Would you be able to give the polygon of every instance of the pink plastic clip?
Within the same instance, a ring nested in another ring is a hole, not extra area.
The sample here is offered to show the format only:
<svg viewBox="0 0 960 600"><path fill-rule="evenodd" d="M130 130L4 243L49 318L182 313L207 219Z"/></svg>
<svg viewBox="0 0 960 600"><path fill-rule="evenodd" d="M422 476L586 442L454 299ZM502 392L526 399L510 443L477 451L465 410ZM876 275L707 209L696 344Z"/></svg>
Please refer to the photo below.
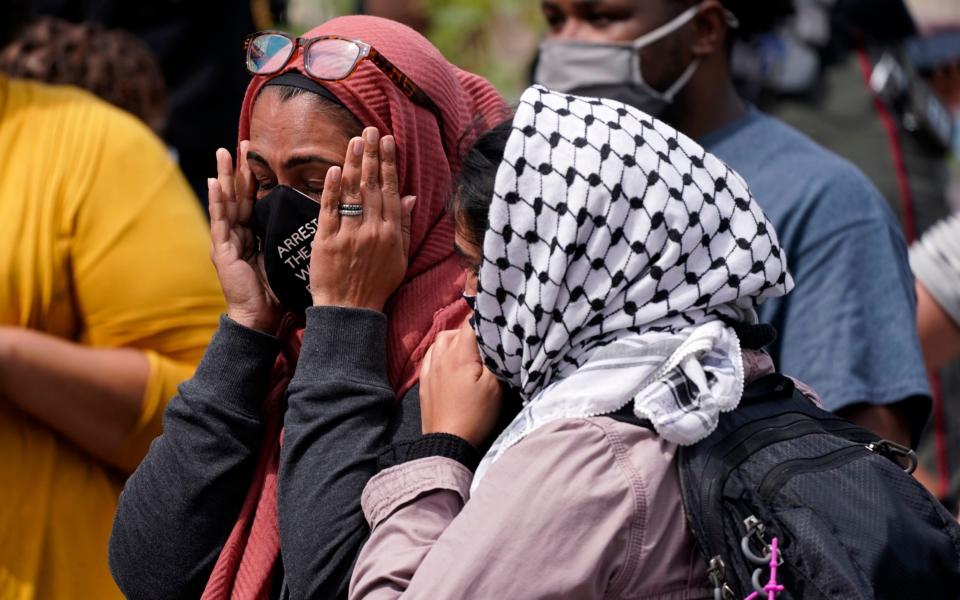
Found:
<svg viewBox="0 0 960 600"><path fill-rule="evenodd" d="M770 579L763 589L767 596L767 600L775 600L777 594L785 589L783 585L777 583L777 570L779 561L778 538L773 536L770 546L771 554L769 566L770 568ZM760 593L755 591L745 598L745 600L758 600L760 597Z"/></svg>

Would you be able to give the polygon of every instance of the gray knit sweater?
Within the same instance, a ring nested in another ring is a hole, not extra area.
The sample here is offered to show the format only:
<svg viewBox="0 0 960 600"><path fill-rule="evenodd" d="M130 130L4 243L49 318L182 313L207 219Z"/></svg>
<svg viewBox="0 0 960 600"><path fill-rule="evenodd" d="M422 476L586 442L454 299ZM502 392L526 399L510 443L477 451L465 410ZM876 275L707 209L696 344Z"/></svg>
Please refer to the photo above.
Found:
<svg viewBox="0 0 960 600"><path fill-rule="evenodd" d="M386 374L386 316L375 311L318 306L307 310L306 328L296 372L287 389L278 489L278 507L284 577L278 577L276 596L299 598L344 598L353 563L370 531L360 507L361 491L378 469L378 455L394 441L416 438L420 433L419 394L416 387L397 405ZM109 547L110 568L120 588L131 599L199 598L223 545L236 520L254 472L264 426L260 409L281 344L276 338L242 327L225 316L193 378L182 384L165 411L163 435L154 441L146 458L126 484L119 503Z"/></svg>

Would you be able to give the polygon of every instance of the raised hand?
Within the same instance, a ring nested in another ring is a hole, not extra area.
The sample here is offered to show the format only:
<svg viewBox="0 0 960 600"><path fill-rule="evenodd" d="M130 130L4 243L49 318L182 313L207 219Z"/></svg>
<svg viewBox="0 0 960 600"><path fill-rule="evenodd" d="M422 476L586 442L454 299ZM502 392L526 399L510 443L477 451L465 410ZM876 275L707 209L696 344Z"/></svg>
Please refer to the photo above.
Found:
<svg viewBox="0 0 960 600"><path fill-rule="evenodd" d="M421 366L420 379L420 394L422 429L424 433L447 433L458 436L479 448L490 435L495 427L502 403L502 388L496 377L483 365L474 331L468 323L464 323L458 330L441 332L425 356Z"/></svg>
<svg viewBox="0 0 960 600"><path fill-rule="evenodd" d="M250 227L250 222L256 190L254 179L246 160L246 153L250 142L242 141L240 147L239 173L235 175L232 158L228 150L222 148L217 151L217 179L208 179L208 194L212 244L211 255L228 307L228 316L239 324L271 334L276 331L282 312L264 279L260 268L255 237Z"/></svg>
<svg viewBox="0 0 960 600"><path fill-rule="evenodd" d="M343 169L332 167L326 173L317 230L312 244L310 284L314 305L354 307L382 311L388 299L403 281L408 262L411 217L416 197L410 196L400 199L396 165L396 146L393 136L380 137L376 128L368 127L363 131L363 137L353 138L348 145Z"/></svg>

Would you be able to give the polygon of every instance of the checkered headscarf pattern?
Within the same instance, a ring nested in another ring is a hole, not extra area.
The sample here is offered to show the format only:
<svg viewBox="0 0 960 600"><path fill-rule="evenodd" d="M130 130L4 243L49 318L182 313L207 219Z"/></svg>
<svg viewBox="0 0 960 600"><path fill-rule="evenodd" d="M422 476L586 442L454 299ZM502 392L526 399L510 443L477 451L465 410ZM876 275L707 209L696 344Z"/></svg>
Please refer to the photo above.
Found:
<svg viewBox="0 0 960 600"><path fill-rule="evenodd" d="M633 108L614 101L574 97L533 86L523 94L497 176L484 245L476 307L476 330L486 366L520 390L525 402L579 368L599 348L621 338L653 332L676 332L726 316L744 320L760 300L785 294L793 285L776 234L739 176L685 135Z"/></svg>

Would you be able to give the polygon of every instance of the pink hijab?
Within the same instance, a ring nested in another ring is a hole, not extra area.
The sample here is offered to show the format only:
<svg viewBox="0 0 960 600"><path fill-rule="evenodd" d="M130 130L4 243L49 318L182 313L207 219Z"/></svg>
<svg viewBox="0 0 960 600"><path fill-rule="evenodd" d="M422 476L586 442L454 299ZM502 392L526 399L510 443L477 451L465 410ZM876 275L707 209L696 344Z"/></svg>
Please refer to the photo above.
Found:
<svg viewBox="0 0 960 600"><path fill-rule="evenodd" d="M346 81L322 83L366 126L376 126L382 134L394 134L398 149L398 170L401 195L418 196L412 219L409 264L405 280L385 309L388 316L387 364L390 381L399 398L417 382L421 359L439 331L456 328L467 317L468 309L462 298L462 270L453 252L454 226L444 209L461 163L459 151L468 145L471 132L478 133L508 116L508 106L490 83L449 63L429 41L408 27L386 19L364 16L334 18L303 36L338 35L363 41L373 46L419 85L441 110L449 155L445 152L436 118L431 112L411 102L374 64L365 60ZM263 412L267 425L258 467L238 519L216 563L202 598L208 600L269 598L279 551L276 482L280 442L282 438L280 404L296 363L302 335L287 318L280 332L286 347L277 362ZM253 77L243 100L238 139L248 139L253 103L269 77ZM297 55L286 69L303 71L302 60Z"/></svg>

